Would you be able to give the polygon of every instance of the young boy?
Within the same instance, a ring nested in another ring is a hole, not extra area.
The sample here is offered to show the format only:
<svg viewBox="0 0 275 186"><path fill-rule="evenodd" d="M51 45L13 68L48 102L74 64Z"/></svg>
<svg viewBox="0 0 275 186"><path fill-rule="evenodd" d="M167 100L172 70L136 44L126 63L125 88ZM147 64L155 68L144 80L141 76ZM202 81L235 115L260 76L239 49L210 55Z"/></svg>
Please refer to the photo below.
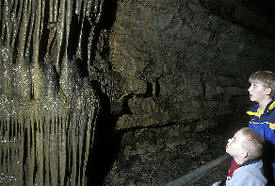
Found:
<svg viewBox="0 0 275 186"><path fill-rule="evenodd" d="M247 114L251 116L248 127L258 132L265 140L267 144L268 148L266 149L266 153L269 157L265 156L263 160L265 165L270 166L270 170L267 170L268 177L270 177L269 181L271 185L275 183L275 73L268 71L257 71L250 76L249 81L251 85L248 90L251 101L258 103L248 111L247 110ZM271 183L273 181L274 183Z"/></svg>
<svg viewBox="0 0 275 186"><path fill-rule="evenodd" d="M233 138L229 139L226 148L226 152L233 157L236 162L239 166L234 172L231 177L227 177L226 186L263 186L267 184L267 180L264 176L262 171L263 163L260 158L262 154L263 150L264 140L260 134L253 130L247 127L246 127L237 131L233 137ZM223 185L221 182L217 182L212 185L213 186Z"/></svg>

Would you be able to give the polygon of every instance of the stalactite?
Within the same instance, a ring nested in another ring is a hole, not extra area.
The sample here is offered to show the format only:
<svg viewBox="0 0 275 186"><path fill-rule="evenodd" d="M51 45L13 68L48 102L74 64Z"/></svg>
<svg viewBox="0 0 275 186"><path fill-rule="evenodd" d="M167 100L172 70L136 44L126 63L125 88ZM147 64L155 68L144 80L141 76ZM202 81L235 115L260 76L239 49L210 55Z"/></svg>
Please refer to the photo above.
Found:
<svg viewBox="0 0 275 186"><path fill-rule="evenodd" d="M8 0L5 0L4 16L2 17L4 18L3 22L4 24L2 30L2 36L4 36L5 34L6 38L6 45L4 46L8 46L10 42L10 23L9 18L10 10L10 6Z"/></svg>
<svg viewBox="0 0 275 186"><path fill-rule="evenodd" d="M80 14L81 9L82 5L82 0L76 0L76 3L75 14L79 16Z"/></svg>
<svg viewBox="0 0 275 186"><path fill-rule="evenodd" d="M30 69L28 65L28 61L24 61L24 54L26 42L27 32L27 27L29 23L29 21L28 17L30 16L31 4L28 0L25 0L23 4L22 20L20 23L19 40L18 47L18 51L16 64L15 71L16 76L15 87L15 91L19 93L19 95L23 97L28 100L29 98L30 100L31 92L31 84L30 79L31 75L30 73Z"/></svg>
<svg viewBox="0 0 275 186"><path fill-rule="evenodd" d="M87 10L86 15L87 16L90 23L95 23L91 25L91 28L89 33L88 44L87 49L88 47L88 57L87 61L89 68L89 70L88 68L90 74L93 75L95 70L94 70L91 57L92 57L91 53L93 48L93 43L95 31L96 26L99 21L99 19L101 15L102 8L103 6L104 0L99 0L101 1L95 0L97 2L92 1L89 1ZM90 9L91 11L91 7L90 7L92 2L94 3L94 11L91 15Z"/></svg>
<svg viewBox="0 0 275 186"><path fill-rule="evenodd" d="M54 18L53 20L54 14L54 4L53 0L49 0L49 23L50 23L54 22Z"/></svg>
<svg viewBox="0 0 275 186"><path fill-rule="evenodd" d="M61 1L60 4L58 17L57 26L57 55L55 64L56 66L57 72L60 73L60 68L59 64L60 56L62 48L61 48L63 40L64 31L65 11L65 3L66 3L65 1Z"/></svg>
<svg viewBox="0 0 275 186"><path fill-rule="evenodd" d="M19 21L21 18L22 7L20 5L18 12L16 11L18 6L19 6L18 3L20 4L21 3L17 1L16 0L12 9L11 18L11 22L13 23L12 30L12 40L11 47L14 48L15 46L16 37L17 35L20 23L20 21Z"/></svg>
<svg viewBox="0 0 275 186"><path fill-rule="evenodd" d="M4 175L5 179L0 176L0 183L7 184L14 184L18 186L28 185L63 186L71 185L83 186L87 184L87 177L86 172L91 149L93 147L97 113L100 107L99 101L89 83L83 81L77 66L77 59L88 59L89 61L82 61L89 66L92 62L93 49L92 45L94 41L94 31L98 23L102 9L103 1L73 0L36 0L6 0L0 4L1 11L0 16L1 23L0 38L0 84L1 88L0 95L0 173ZM69 42L73 35L74 29L78 29L79 36L75 43ZM79 27L74 27L72 20L78 20ZM89 26L83 23L89 19ZM89 49L86 53L81 51ZM84 29L87 34L83 35Z"/></svg>
<svg viewBox="0 0 275 186"><path fill-rule="evenodd" d="M24 53L26 42L27 31L27 27L29 22L30 10L31 3L29 3L29 0L24 0L26 1L22 1L23 7L22 17L22 21L20 23L19 43L18 44L18 63L24 63Z"/></svg>
<svg viewBox="0 0 275 186"><path fill-rule="evenodd" d="M68 56L68 47L70 32L71 21L72 13L71 0L67 0L66 8L65 21L66 25L66 29L65 34L66 32L65 48L65 56Z"/></svg>
<svg viewBox="0 0 275 186"><path fill-rule="evenodd" d="M95 23L99 23L99 22L101 15L103 6L104 0L96 0L96 2L94 8L94 12L93 12L96 18L95 19Z"/></svg>
<svg viewBox="0 0 275 186"><path fill-rule="evenodd" d="M85 16L86 8L87 0L84 0L83 5L82 13L81 18L82 16L80 31L78 42L76 53L76 57L80 59L82 59L82 54L81 49L82 45L83 29Z"/></svg>
<svg viewBox="0 0 275 186"><path fill-rule="evenodd" d="M42 8L41 1L39 0L36 5L35 10L36 10L34 14L35 14L35 18L33 40L33 55L32 59L33 63L33 76L32 80L33 84L33 94L34 98L38 99L42 96L43 86L43 82L44 80L41 69L40 70L39 57L39 53L40 35L41 31L40 28L42 16L41 15Z"/></svg>
<svg viewBox="0 0 275 186"><path fill-rule="evenodd" d="M37 142L35 154L36 158L37 174L36 172L35 181L37 183L43 183L43 176L44 168L43 149L45 148L44 145L43 141L44 137L43 126L42 128L43 123L40 118L37 121L36 119L37 130L38 130L36 134L36 140Z"/></svg>
<svg viewBox="0 0 275 186"><path fill-rule="evenodd" d="M29 56L30 48L32 43L31 40L33 35L34 23L35 16L36 6L34 6L38 3L30 3L32 4L31 8L30 21L29 29L28 33L29 33L27 38L28 38L26 43L27 43L25 51L25 57Z"/></svg>

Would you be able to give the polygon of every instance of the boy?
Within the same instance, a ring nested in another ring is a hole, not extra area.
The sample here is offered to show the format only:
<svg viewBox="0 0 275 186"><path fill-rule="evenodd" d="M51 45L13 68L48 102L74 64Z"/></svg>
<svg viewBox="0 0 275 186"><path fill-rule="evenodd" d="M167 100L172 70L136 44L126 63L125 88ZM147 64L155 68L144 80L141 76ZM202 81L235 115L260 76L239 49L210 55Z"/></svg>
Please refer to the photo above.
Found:
<svg viewBox="0 0 275 186"><path fill-rule="evenodd" d="M258 132L265 140L267 144L266 154L263 159L265 164L267 167L267 172L269 179L271 185L275 184L275 150L274 151L275 145L275 73L268 71L257 71L250 76L249 81L251 85L248 90L250 98L250 100L257 103L255 106L250 109L247 113L250 117L250 120L248 126L252 129ZM269 157L265 156L268 155ZM271 183L273 181L274 183Z"/></svg>
<svg viewBox="0 0 275 186"><path fill-rule="evenodd" d="M239 166L234 172L231 177L227 177L226 186L263 186L267 184L267 180L264 176L262 171L263 163L260 158L262 154L263 150L264 140L260 134L253 130L247 127L246 127L237 131L233 137L233 138L229 139L226 148L226 152L233 157L236 162ZM223 185L221 182L217 182L212 185L213 186Z"/></svg>

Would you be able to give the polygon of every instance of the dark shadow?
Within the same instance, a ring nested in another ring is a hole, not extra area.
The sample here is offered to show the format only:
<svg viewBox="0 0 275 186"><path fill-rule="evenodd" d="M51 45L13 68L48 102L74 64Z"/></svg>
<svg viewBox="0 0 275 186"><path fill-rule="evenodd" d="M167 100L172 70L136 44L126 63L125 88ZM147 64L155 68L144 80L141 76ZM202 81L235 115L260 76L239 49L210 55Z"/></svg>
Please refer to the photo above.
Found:
<svg viewBox="0 0 275 186"><path fill-rule="evenodd" d="M275 152L274 145L271 143L267 141L266 142L264 148L264 152L262 157L264 165L264 167L263 168L265 177L268 179L268 186L274 186L274 180L273 176L274 174L273 170L272 163L274 163Z"/></svg>
<svg viewBox="0 0 275 186"><path fill-rule="evenodd" d="M94 134L94 143L90 153L87 168L87 185L92 186L97 186L102 185L106 176L111 168L112 164L117 157L118 151L120 148L120 144L121 138L119 132L115 131L116 118L112 115L111 110L110 98L106 94L102 92L101 86L99 81L92 80L92 85L98 96L100 101L100 109L97 117L95 133ZM105 0L103 6L101 18L98 24L95 28L94 34L94 38L92 43L90 60L94 62L95 56L95 52L97 49L97 45L100 36L100 32L105 29L109 30L113 24L115 20L116 11L117 7L117 0ZM108 55L108 51L104 51L106 55ZM82 59L85 61L88 59Z"/></svg>
<svg viewBox="0 0 275 186"><path fill-rule="evenodd" d="M116 19L117 4L117 0L105 0L104 4L103 5L103 13L101 19L99 23L101 27L101 29L104 28L108 29L111 28Z"/></svg>
<svg viewBox="0 0 275 186"><path fill-rule="evenodd" d="M89 158L87 169L87 185L92 186L102 185L104 179L111 167L113 162L117 157L117 153L120 147L120 137L119 133L115 131L115 120L110 112L110 105L109 98L102 92L97 92L99 96L100 102L100 109L97 117L96 126L94 137L94 144L92 148L90 153ZM97 91L100 90L100 84L96 82L93 82L93 86Z"/></svg>
<svg viewBox="0 0 275 186"><path fill-rule="evenodd" d="M211 14L214 14L219 16L223 19L239 25L255 33L259 34L263 34L267 37L274 39L275 35L274 32L275 28L274 25L274 21L275 17L273 11L275 6L275 2L271 0L253 0L247 1L225 0L218 1L214 0L199 0L200 4L204 7L209 10ZM257 17L261 18L262 21L250 21L254 18L249 19L249 18L245 16L244 11L248 11L247 13L251 12L251 15L255 15Z"/></svg>
<svg viewBox="0 0 275 186"><path fill-rule="evenodd" d="M110 98L106 94L102 92L100 82L96 81L92 81L92 85L94 89L99 97L100 103L100 109L98 114L96 127L94 137L94 143L90 153L89 158L87 169L87 185L92 186L102 185L106 176L110 169L115 159L117 159L118 150L120 149L120 145L121 137L118 131L115 131L116 118L112 115L111 110ZM95 52L97 49L97 45L100 36L100 32L105 29L110 30L116 18L117 2L116 0L105 0L102 9L102 14L100 20L98 24L95 28L93 41L91 49L91 54L90 58L93 62L95 58ZM104 51L107 56L109 51Z"/></svg>

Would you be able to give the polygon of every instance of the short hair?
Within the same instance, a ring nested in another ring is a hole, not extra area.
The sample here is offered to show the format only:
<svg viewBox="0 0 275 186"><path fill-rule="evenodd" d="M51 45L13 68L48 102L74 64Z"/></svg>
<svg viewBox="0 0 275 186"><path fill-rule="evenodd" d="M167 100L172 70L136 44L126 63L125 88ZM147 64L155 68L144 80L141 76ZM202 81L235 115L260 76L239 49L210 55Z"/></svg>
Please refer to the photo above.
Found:
<svg viewBox="0 0 275 186"><path fill-rule="evenodd" d="M253 73L252 73L250 77L249 76L249 81L250 83L255 82L260 82L264 86L268 88L271 88L271 94L270 94L272 98L275 94L275 73L274 73L270 71L258 71Z"/></svg>
<svg viewBox="0 0 275 186"><path fill-rule="evenodd" d="M263 153L264 139L259 133L252 129L248 127L243 127L245 128L241 128L240 130L245 137L246 139L246 141L241 144L242 148L243 148L248 151L248 155L247 159L249 160L253 159L257 159L257 158L261 157L262 153Z"/></svg>

